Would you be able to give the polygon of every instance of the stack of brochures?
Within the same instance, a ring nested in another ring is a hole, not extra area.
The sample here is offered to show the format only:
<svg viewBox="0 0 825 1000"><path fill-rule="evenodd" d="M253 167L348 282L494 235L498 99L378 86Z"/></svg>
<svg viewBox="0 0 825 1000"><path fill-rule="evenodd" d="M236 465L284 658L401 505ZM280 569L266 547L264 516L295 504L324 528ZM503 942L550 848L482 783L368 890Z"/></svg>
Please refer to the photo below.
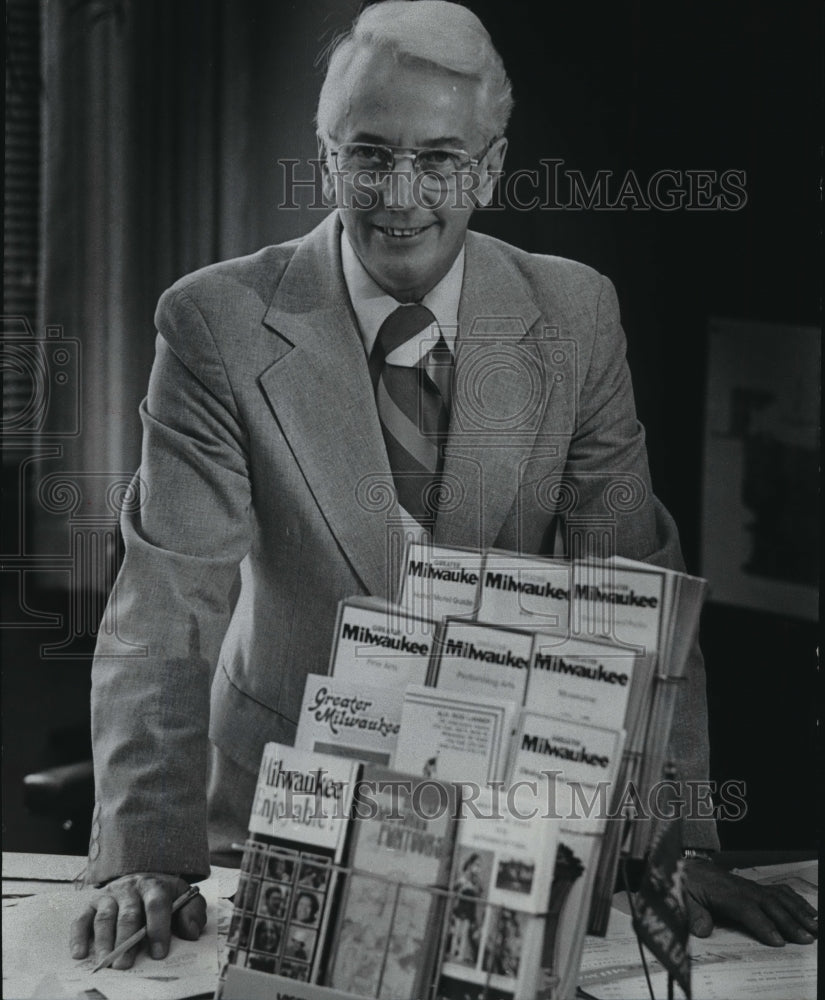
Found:
<svg viewBox="0 0 825 1000"><path fill-rule="evenodd" d="M308 674L294 748L268 743L262 760L230 930L228 957L216 995L226 998L268 996L445 1000L573 1000L586 933L604 933L620 856L644 857L651 831L643 804L662 775L675 699L696 636L705 581L626 559L568 561L412 543L406 553L397 604L357 595L340 603L327 674Z"/></svg>

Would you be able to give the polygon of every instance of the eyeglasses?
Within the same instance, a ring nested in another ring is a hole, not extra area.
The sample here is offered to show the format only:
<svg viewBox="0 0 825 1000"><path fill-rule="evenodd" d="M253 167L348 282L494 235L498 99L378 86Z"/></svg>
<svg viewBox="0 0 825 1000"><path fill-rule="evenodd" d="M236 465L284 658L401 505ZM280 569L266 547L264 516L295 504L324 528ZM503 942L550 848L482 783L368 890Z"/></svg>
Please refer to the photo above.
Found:
<svg viewBox="0 0 825 1000"><path fill-rule="evenodd" d="M362 143L343 143L331 152L339 172L353 175L355 183L379 186L396 168L397 160L404 158L412 161L412 173L426 189L439 190L454 183L457 175L479 165L497 140L493 138L478 155L473 156L464 149L430 147L416 148L390 147L386 145Z"/></svg>

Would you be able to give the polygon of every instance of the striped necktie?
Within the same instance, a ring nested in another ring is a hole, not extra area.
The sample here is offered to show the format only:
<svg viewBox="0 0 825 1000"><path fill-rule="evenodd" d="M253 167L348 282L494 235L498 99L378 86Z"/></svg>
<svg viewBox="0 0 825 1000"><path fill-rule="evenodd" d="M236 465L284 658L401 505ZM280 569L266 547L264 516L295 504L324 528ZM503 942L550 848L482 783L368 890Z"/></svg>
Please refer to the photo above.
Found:
<svg viewBox="0 0 825 1000"><path fill-rule="evenodd" d="M424 526L433 529L437 512L438 485L443 459L441 446L446 439L449 420L449 383L451 375L451 355L442 334L430 352L434 362L432 378L425 369L426 357L412 367L388 363L386 359L395 349L437 322L430 310L420 304L398 307L381 325L369 361L369 367L375 389L378 414L400 505Z"/></svg>

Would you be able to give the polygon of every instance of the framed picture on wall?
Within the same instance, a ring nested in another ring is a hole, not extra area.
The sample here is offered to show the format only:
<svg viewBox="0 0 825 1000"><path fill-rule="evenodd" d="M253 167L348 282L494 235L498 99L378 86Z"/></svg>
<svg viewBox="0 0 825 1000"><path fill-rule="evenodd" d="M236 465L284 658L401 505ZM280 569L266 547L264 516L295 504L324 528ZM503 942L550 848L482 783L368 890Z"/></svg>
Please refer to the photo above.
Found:
<svg viewBox="0 0 825 1000"><path fill-rule="evenodd" d="M818 437L820 349L819 334L816 328L712 318L709 329L704 443L701 572L710 582L710 600L815 621L818 613L819 497Z"/></svg>

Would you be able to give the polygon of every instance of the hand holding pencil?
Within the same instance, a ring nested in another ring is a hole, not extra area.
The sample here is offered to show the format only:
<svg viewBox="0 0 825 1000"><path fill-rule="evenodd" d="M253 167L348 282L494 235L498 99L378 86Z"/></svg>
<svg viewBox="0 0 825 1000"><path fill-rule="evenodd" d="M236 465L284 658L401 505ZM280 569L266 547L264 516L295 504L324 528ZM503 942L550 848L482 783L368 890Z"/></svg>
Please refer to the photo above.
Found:
<svg viewBox="0 0 825 1000"><path fill-rule="evenodd" d="M132 966L141 941L146 937L150 955L157 959L165 958L168 953L171 934L190 940L197 939L206 923L206 903L196 889L192 890L184 879L171 875L151 873L136 873L119 878L108 884L92 900L72 925L70 943L72 957L79 959L87 958L93 945L98 969L110 965L114 969L125 970Z"/></svg>

